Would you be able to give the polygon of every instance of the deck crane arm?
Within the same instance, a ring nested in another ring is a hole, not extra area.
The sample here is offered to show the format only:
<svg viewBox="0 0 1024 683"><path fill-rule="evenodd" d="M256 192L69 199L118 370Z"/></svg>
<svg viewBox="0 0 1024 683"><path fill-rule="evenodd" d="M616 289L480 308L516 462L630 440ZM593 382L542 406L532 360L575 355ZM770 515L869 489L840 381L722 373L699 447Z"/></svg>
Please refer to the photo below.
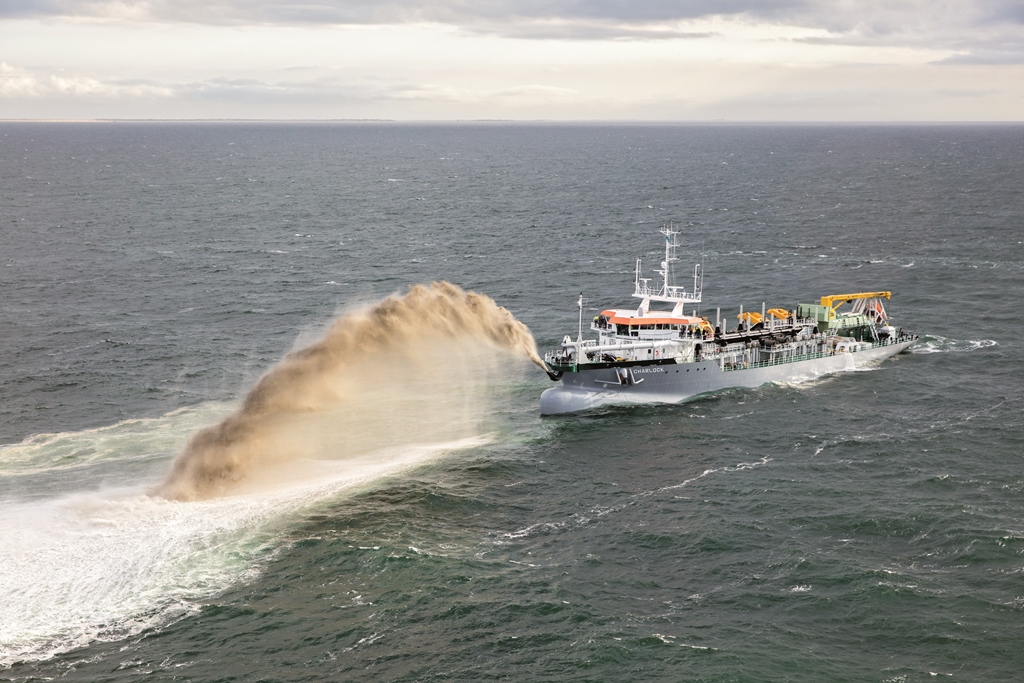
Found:
<svg viewBox="0 0 1024 683"><path fill-rule="evenodd" d="M887 291L880 291L878 292L869 292L824 296L820 298L820 305L830 307L834 313L844 303L859 299L866 299L883 297L886 299L891 299L891 292Z"/></svg>

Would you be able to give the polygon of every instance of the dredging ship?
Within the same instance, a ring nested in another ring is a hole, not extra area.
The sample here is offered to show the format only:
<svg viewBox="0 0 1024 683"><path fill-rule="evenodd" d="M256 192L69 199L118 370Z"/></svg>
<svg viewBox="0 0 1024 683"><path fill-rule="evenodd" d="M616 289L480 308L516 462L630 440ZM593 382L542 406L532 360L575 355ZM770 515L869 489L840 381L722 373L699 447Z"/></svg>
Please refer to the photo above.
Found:
<svg viewBox="0 0 1024 683"><path fill-rule="evenodd" d="M702 303L703 267L694 265L692 288L672 284L672 270L679 232L668 226L659 231L665 238L665 257L656 273L662 277L660 286L651 284L652 278L641 277L641 259L636 260L634 295L642 301L636 309L604 309L589 325L598 339L583 339L584 296L579 296L579 331L575 341L567 334L559 349L548 352L544 359L551 378L562 383L541 393L540 410L542 416L573 412L611 404L679 402L688 398L733 387L756 387L764 384L803 381L824 375L874 364L909 348L918 337L892 325L883 302L892 298L889 290L822 296L817 304L799 304L793 309L761 307L761 312L739 310L736 327L729 329L718 308L713 323L693 309L690 316L685 313L687 307Z"/></svg>

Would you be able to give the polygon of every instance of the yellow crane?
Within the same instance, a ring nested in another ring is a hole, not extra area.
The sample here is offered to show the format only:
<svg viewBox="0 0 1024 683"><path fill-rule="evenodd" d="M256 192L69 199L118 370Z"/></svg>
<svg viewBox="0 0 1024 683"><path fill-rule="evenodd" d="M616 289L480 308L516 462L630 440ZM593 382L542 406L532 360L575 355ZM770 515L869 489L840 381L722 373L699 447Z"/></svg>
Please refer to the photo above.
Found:
<svg viewBox="0 0 1024 683"><path fill-rule="evenodd" d="M891 292L887 291L881 291L879 292L869 292L824 296L820 298L820 305L830 307L833 313L843 304L849 302L860 299L882 298L891 299Z"/></svg>

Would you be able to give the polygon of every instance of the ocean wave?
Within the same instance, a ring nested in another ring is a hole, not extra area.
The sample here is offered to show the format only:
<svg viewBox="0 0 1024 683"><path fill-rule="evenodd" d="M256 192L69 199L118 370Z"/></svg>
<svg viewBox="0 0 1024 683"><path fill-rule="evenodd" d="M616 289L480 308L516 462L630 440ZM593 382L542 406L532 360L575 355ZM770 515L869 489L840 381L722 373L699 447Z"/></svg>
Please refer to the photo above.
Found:
<svg viewBox="0 0 1024 683"><path fill-rule="evenodd" d="M686 487L699 480L714 474L738 472L762 466L771 462L772 458L764 456L754 461L740 462L730 466L713 467L680 482L649 490L637 492L618 504L609 506L595 506L585 513L575 514L562 521L539 522L510 532L499 533L494 541L495 545L502 545L511 541L564 532L590 525L597 519L617 513L626 508L630 507L647 498Z"/></svg>
<svg viewBox="0 0 1024 683"><path fill-rule="evenodd" d="M149 495L145 482L121 482L118 488L57 495L45 499L0 504L0 525L4 530L4 542L0 547L0 668L19 662L45 660L96 641L115 641L173 622L198 610L203 600L241 582L253 579L277 550L291 523L300 515L345 493L350 494L444 453L482 444L481 437L449 443L391 448L343 460L298 463L300 472L285 484L209 500L184 503ZM187 411L155 420L135 420L96 430L38 437L14 447L16 468L55 469L122 456L133 449L115 443L106 451L96 438L138 438L141 444L177 442L188 429Z"/></svg>
<svg viewBox="0 0 1024 683"><path fill-rule="evenodd" d="M988 339L974 340L960 340L937 336L926 336L908 350L912 353L919 354L955 352L969 352L998 345L997 341Z"/></svg>

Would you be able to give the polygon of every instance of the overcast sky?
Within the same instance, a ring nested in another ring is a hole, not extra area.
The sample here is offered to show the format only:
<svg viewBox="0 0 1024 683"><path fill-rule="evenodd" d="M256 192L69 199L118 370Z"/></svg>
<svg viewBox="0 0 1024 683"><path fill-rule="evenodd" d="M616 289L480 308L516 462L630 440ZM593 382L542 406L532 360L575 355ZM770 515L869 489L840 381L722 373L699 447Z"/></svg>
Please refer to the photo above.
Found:
<svg viewBox="0 0 1024 683"><path fill-rule="evenodd" d="M448 119L823 121L1024 121L1024 0L307 0L0 0L0 118L47 118Z"/></svg>

